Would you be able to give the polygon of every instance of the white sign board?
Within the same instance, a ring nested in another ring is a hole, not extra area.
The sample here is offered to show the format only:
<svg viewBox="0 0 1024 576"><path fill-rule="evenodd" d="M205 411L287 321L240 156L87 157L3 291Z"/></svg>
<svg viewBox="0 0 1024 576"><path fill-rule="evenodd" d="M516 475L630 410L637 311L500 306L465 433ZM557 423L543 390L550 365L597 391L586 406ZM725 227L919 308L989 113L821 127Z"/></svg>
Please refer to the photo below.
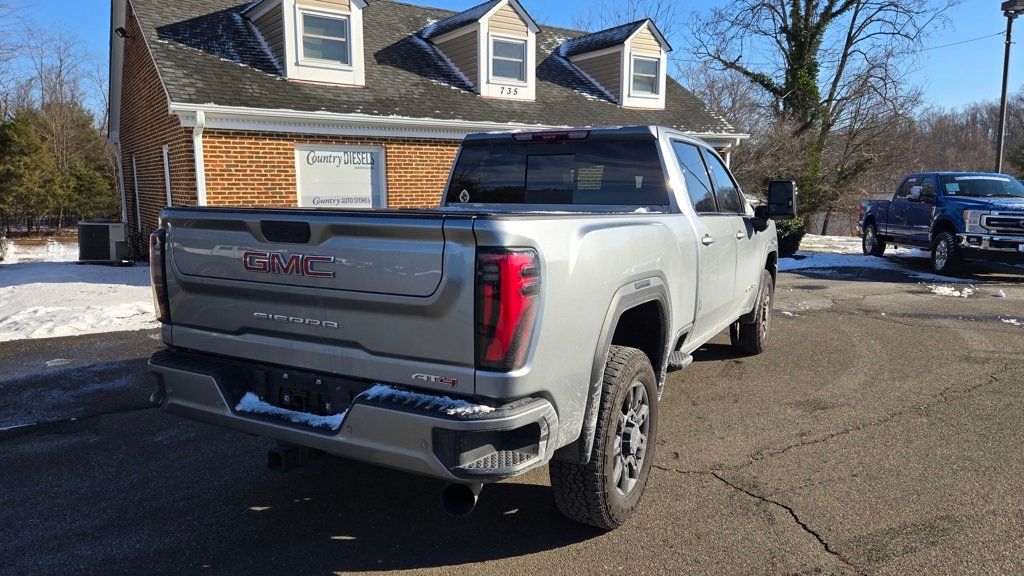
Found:
<svg viewBox="0 0 1024 576"><path fill-rule="evenodd" d="M311 208L362 209L387 208L384 148L313 145L296 145L295 149L298 207Z"/></svg>

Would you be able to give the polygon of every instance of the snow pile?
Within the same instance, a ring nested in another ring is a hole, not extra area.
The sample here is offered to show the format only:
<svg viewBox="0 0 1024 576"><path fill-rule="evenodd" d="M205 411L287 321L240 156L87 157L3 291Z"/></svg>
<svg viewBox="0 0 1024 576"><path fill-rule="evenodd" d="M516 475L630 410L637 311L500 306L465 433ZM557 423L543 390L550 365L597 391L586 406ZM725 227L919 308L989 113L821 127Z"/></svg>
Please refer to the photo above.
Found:
<svg viewBox="0 0 1024 576"><path fill-rule="evenodd" d="M867 256L862 253L861 240L856 237L806 235L801 244L801 251L793 258L784 258L779 261L779 271L795 271L813 269L826 269L859 268L897 272L923 280L949 282L948 278L933 274L909 270L905 264L897 260L888 259L888 255L904 259L920 258L925 260L931 257L928 251L910 248L897 248L891 247L886 250L886 257Z"/></svg>
<svg viewBox="0 0 1024 576"><path fill-rule="evenodd" d="M1024 327L1024 322L1016 319L1010 318L1004 318L1006 319L1000 318L1001 322L1017 327Z"/></svg>
<svg viewBox="0 0 1024 576"><path fill-rule="evenodd" d="M21 245L9 240L6 254L2 264L11 264L31 262L71 262L76 260L78 255L78 244L64 244L50 238L46 244L33 244Z"/></svg>
<svg viewBox="0 0 1024 576"><path fill-rule="evenodd" d="M445 396L437 396L409 391L386 385L378 384L365 391L361 396L369 400L395 401L413 405L413 406L427 410L437 410L453 416L457 415L461 416L477 414L486 414L494 411L493 407L475 404L461 399L455 399Z"/></svg>
<svg viewBox="0 0 1024 576"><path fill-rule="evenodd" d="M78 246L51 242L40 246L12 245L14 257L0 263L0 342L21 339L58 337L105 332L149 329L158 327L153 309L148 266L119 267L75 264Z"/></svg>
<svg viewBox="0 0 1024 576"><path fill-rule="evenodd" d="M329 428L333 430L339 429L344 418L346 412L328 416L321 416L313 414L289 410L275 406L261 400L253 392L247 392L235 408L237 412L268 415L280 417L295 423L303 424L314 427Z"/></svg>
<svg viewBox="0 0 1024 576"><path fill-rule="evenodd" d="M950 286L934 285L932 286L928 286L932 294L944 296L967 298L974 294L974 290L970 287L966 287L959 290Z"/></svg>

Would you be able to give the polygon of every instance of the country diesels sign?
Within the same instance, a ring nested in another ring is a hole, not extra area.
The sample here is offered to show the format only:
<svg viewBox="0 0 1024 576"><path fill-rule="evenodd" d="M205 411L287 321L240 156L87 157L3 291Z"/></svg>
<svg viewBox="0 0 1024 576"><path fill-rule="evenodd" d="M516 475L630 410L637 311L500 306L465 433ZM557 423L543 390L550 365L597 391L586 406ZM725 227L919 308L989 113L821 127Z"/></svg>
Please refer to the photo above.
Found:
<svg viewBox="0 0 1024 576"><path fill-rule="evenodd" d="M384 149L373 147L355 147L312 145L295 145L298 206L308 208L358 209L383 208L387 206Z"/></svg>

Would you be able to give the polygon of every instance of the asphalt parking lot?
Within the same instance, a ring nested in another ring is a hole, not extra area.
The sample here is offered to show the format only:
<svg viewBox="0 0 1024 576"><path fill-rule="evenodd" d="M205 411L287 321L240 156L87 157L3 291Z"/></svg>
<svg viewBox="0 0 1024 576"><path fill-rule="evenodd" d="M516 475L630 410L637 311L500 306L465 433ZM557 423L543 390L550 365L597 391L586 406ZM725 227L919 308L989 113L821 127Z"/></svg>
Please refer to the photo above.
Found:
<svg viewBox="0 0 1024 576"><path fill-rule="evenodd" d="M4 343L0 348L0 429L0 546L0 574L322 574L387 571L484 574L603 573L725 574L1011 574L1024 572L1024 391L1024 276L994 272L973 278L974 292L969 298L942 296L912 277L883 271L847 269L782 274L778 290L776 323L770 350L757 358L736 358L721 337L703 349L690 368L672 375L662 402L654 473L639 514L625 527L607 534L562 520L551 501L545 468L513 481L485 487L479 509L466 521L446 517L437 500L442 484L358 463L323 457L285 475L265 468L269 441L174 418L150 407L145 358L160 345L154 332L138 332Z"/></svg>

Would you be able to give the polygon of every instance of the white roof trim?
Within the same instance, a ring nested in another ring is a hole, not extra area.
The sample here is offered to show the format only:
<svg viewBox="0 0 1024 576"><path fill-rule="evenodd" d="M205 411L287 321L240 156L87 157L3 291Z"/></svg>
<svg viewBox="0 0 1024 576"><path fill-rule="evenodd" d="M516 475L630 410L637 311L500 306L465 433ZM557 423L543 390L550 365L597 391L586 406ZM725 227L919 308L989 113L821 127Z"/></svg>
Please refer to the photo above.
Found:
<svg viewBox="0 0 1024 576"><path fill-rule="evenodd" d="M539 33L540 29L536 22L522 6L517 0L505 0L495 5L492 9L483 15L477 22L488 19L506 5L510 5L512 8L526 24L529 32L536 34Z"/></svg>
<svg viewBox="0 0 1024 576"><path fill-rule="evenodd" d="M207 130L229 130L349 136L428 138L459 140L471 133L522 130L564 129L572 126L518 123L507 123L410 117L299 111L283 109L262 109L213 105L171 104L171 112L179 117L183 128L195 128L197 113L202 112ZM746 134L716 133L686 133L702 139L732 145L750 137Z"/></svg>
<svg viewBox="0 0 1024 576"><path fill-rule="evenodd" d="M259 109L208 105L172 104L171 111L179 116L183 127L190 128L194 126L196 112L201 111L206 115L206 129L216 129L299 133L307 134L426 138L461 140L466 134L493 131L507 131L519 129L553 129L570 127L539 124L505 123L392 116L377 116L362 114L345 114L322 112L311 112L277 109Z"/></svg>
<svg viewBox="0 0 1024 576"><path fill-rule="evenodd" d="M672 51L672 47L651 18L647 18L644 25L639 27L629 36L624 44L629 44L644 28L648 28L652 33L657 41L661 44L661 50L667 53Z"/></svg>

